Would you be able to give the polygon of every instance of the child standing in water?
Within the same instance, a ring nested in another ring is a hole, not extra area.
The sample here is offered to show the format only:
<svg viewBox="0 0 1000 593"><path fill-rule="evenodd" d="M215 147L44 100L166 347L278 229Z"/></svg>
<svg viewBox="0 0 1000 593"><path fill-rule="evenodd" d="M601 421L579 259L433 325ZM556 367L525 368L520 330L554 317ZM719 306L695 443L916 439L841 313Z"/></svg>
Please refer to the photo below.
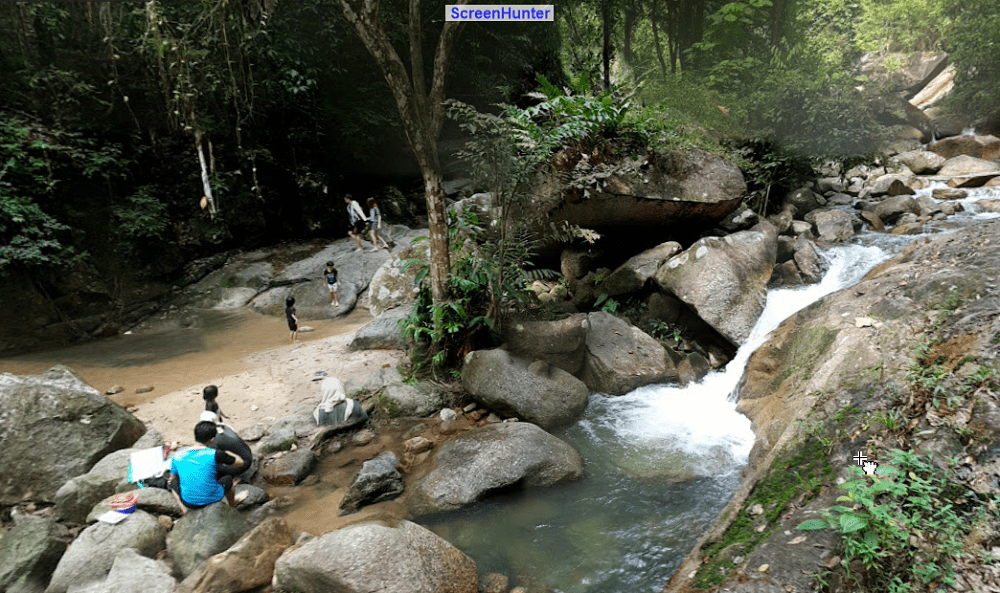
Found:
<svg viewBox="0 0 1000 593"><path fill-rule="evenodd" d="M339 299L338 295L339 281L339 276L333 261L328 261L326 264L326 268L324 275L331 300L331 306L339 307Z"/></svg>
<svg viewBox="0 0 1000 593"><path fill-rule="evenodd" d="M379 241L386 250L390 248L387 242L379 235L382 225L382 218L375 198L368 198L367 203L369 210L369 219L371 223L371 240L374 246L372 251L379 251Z"/></svg>
<svg viewBox="0 0 1000 593"><path fill-rule="evenodd" d="M290 340L292 343L296 342L298 328L297 324L298 320L294 306L295 302L295 298L291 296L288 296L285 303L286 305L285 310L286 318L290 332Z"/></svg>

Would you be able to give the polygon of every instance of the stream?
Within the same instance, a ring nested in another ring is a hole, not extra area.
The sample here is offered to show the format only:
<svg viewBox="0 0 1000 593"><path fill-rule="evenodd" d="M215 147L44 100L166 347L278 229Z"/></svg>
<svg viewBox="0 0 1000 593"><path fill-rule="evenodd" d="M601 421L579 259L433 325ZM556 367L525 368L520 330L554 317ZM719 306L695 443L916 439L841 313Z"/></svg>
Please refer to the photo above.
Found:
<svg viewBox="0 0 1000 593"><path fill-rule="evenodd" d="M513 492L493 497L458 513L424 519L420 522L474 559L481 575L496 572L511 577L511 586L522 585L532 592L573 593L660 592L682 561L736 491L755 438L749 419L737 412L733 396L750 356L783 320L821 298L858 282L868 271L917 239L1000 215L981 212L974 202L983 198L1000 198L1000 190L972 190L962 204L968 210L935 225L927 224L930 234L899 236L883 233L862 233L851 244L832 247L822 253L829 269L819 284L800 288L770 290L765 308L746 342L723 370L710 373L701 382L684 387L657 385L642 387L620 397L594 393L581 421L555 434L576 448L585 461L585 478L557 488ZM926 196L942 182L917 193Z"/></svg>

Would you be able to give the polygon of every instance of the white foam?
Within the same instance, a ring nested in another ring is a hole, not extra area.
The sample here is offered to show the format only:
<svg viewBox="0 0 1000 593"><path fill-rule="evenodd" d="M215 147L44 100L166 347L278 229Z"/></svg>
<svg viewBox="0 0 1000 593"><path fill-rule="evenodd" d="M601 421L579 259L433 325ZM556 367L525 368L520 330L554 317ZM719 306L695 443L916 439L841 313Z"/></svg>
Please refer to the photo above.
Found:
<svg viewBox="0 0 1000 593"><path fill-rule="evenodd" d="M779 324L794 313L829 294L856 282L869 270L890 255L878 247L851 245L833 248L824 254L828 262L828 271L820 283L803 288L774 290L769 293L766 306L748 339L723 371L709 373L701 382L684 387L657 385L642 387L620 397L605 396L606 421L613 426L618 438L640 448L655 446L676 448L693 458L694 465L700 465L699 473L707 475L727 473L746 463L755 438L749 419L736 411L736 404L731 397L742 376L750 356Z"/></svg>

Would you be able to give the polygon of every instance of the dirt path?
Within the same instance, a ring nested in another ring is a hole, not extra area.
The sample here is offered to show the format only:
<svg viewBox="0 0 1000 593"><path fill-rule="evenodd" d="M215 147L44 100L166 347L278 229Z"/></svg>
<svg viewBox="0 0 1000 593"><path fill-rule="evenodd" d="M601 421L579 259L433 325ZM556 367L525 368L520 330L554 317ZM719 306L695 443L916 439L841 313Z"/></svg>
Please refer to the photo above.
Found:
<svg viewBox="0 0 1000 593"><path fill-rule="evenodd" d="M219 406L239 432L256 424L269 424L300 409L312 409L319 397L317 370L344 379L353 378L361 380L380 368L398 365L405 357L397 351L370 351L350 352L346 349L357 329L372 319L366 310L357 310L342 318L309 322L316 331L299 334L299 344L289 344L284 319L268 317L248 312L226 317L208 327L125 336L72 347L0 359L0 372L28 375L41 373L58 363L70 367L88 383L102 392L117 384L125 390L111 399L134 410L134 414L169 440L189 444L193 441L192 429L204 407L200 392L206 384L219 386ZM154 391L137 395L137 387L152 386Z"/></svg>

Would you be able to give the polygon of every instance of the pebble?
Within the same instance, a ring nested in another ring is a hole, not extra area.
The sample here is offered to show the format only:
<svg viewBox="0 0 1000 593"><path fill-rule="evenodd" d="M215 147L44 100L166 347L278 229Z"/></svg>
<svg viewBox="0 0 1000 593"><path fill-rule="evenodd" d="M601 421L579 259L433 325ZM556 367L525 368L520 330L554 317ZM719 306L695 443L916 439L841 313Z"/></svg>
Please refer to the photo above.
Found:
<svg viewBox="0 0 1000 593"><path fill-rule="evenodd" d="M477 404L474 402L467 405L463 408L463 413L468 413L477 408Z"/></svg>
<svg viewBox="0 0 1000 593"><path fill-rule="evenodd" d="M758 567L758 572L763 573L767 572L769 569L769 564L763 564Z"/></svg>
<svg viewBox="0 0 1000 593"><path fill-rule="evenodd" d="M115 385L111 387L105 392L108 395L114 395L120 393L124 391L124 387L120 385Z"/></svg>
<svg viewBox="0 0 1000 593"><path fill-rule="evenodd" d="M141 387L136 388L135 393L139 394L151 392L154 390L154 386L141 386Z"/></svg>
<svg viewBox="0 0 1000 593"><path fill-rule="evenodd" d="M374 440L376 435L373 431L369 430L361 430L352 437L352 442L357 446L362 446L366 445L370 443Z"/></svg>

